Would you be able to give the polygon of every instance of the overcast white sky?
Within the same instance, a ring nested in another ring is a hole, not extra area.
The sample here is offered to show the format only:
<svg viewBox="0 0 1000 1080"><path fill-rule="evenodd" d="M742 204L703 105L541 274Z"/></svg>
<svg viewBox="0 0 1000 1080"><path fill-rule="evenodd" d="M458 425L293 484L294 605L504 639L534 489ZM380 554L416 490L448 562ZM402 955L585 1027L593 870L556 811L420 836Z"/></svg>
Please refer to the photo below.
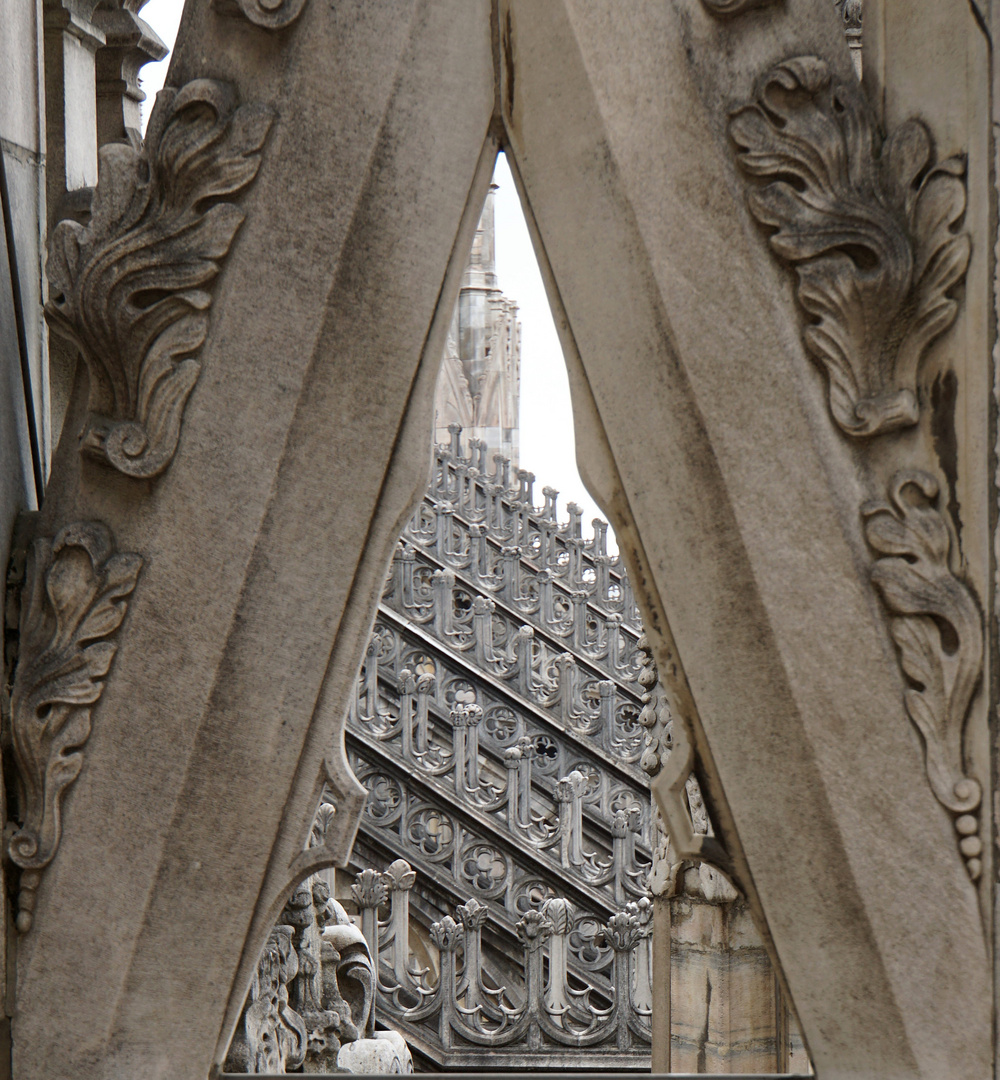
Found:
<svg viewBox="0 0 1000 1080"><path fill-rule="evenodd" d="M576 468L569 387L561 349L521 207L506 160L500 154L494 180L499 184L495 204L497 274L501 290L519 304L522 329L521 435L521 466L536 473L535 502L542 504L541 487L548 485L560 490L560 517L566 519L565 504L572 500L584 507L584 535L591 535L590 520L602 515L581 481ZM150 0L143 8L141 15L169 47L173 48L184 0ZM170 57L162 62L148 65L142 70L141 85L148 98L143 105L143 127L157 91L162 87Z"/></svg>

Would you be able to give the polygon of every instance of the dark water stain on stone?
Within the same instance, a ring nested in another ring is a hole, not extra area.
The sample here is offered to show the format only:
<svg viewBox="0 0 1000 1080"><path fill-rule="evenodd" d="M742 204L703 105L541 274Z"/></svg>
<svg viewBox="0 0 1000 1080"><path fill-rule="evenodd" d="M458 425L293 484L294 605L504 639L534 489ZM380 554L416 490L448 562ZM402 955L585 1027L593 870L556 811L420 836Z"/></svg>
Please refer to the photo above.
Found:
<svg viewBox="0 0 1000 1080"><path fill-rule="evenodd" d="M509 120L513 123L514 108L515 70L513 56L513 43L512 20L509 8L506 15L506 24L503 39L504 62L506 77L506 97L507 113Z"/></svg>
<svg viewBox="0 0 1000 1080"><path fill-rule="evenodd" d="M961 543L961 522L956 491L957 481L957 440L955 426L955 411L957 399L958 379L954 371L949 370L937 376L931 388L931 431L936 453L948 485L948 510L954 523L959 544Z"/></svg>

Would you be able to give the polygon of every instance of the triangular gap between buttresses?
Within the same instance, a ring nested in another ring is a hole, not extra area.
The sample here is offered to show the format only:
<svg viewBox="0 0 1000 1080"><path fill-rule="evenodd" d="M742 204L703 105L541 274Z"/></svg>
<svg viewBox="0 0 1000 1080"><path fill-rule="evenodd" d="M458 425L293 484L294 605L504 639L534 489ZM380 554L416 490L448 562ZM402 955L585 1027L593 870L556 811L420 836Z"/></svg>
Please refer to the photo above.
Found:
<svg viewBox="0 0 1000 1080"><path fill-rule="evenodd" d="M416 489L401 493L397 463L422 446L429 448L434 399L446 338L459 292L461 279L500 154L504 154L514 182L567 369L577 463L585 488L600 506L616 533L632 581L651 582L648 565L601 419L555 279L516 156L500 119L496 117L486 138L439 293L436 310L424 342L421 360L371 527L371 535L398 535L426 489L426 477ZM322 868L347 863L364 805L357 792L341 787L351 822L341 817L337 849L303 850L288 869L287 887L258 910L234 984L220 1043L223 1058L241 1009L257 953L251 946L276 918L296 882ZM662 602L652 589L636 588L636 595L661 671L669 667L674 676L663 679L672 712L700 732L696 708L676 651ZM746 862L742 857L732 816L723 798L704 783L712 816L735 851L736 860L716 859L747 897L788 1003L791 999ZM321 776L311 782L318 806L324 786L350 775L342 732ZM352 599L346 607L354 627L342 626L337 638L370 635L376 612L373 608L364 620L358 611L364 606ZM497 78L499 112L503 110L502 87L511 85L509 74ZM662 812L666 780L651 785ZM672 777L675 801L684 785ZM402 515L393 511L406 498ZM299 829L308 835L312 820ZM391 549L383 554L384 563L391 559ZM296 782L310 783L303 775ZM706 753L702 738L699 752Z"/></svg>

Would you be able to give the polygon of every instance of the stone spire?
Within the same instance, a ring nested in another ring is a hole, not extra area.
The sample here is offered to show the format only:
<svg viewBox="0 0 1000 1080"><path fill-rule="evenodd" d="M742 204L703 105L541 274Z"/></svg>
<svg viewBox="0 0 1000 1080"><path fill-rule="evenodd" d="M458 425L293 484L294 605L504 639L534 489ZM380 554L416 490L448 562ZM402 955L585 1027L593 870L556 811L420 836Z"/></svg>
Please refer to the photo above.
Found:
<svg viewBox="0 0 1000 1080"><path fill-rule="evenodd" d="M519 441L518 419L520 374L520 325L516 315L518 306L498 289L495 266L494 185L490 187L474 240L445 349L435 405L435 441L440 444L449 442L448 424L460 423L467 438L480 440L487 446L486 461L490 464L494 453L500 453L517 466Z"/></svg>

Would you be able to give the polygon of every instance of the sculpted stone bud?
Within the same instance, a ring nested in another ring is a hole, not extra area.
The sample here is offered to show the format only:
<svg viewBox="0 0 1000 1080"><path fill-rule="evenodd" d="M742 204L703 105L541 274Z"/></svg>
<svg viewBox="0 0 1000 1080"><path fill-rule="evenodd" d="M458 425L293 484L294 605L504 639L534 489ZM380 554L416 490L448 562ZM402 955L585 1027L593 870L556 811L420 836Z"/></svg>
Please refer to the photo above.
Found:
<svg viewBox="0 0 1000 1080"><path fill-rule="evenodd" d="M523 917L516 925L517 936L530 952L540 948L550 938L552 931L552 924L546 916L537 910L532 910L525 913Z"/></svg>
<svg viewBox="0 0 1000 1080"><path fill-rule="evenodd" d="M352 893L357 903L360 908L377 908L387 900L388 892L383 875L372 869L366 869L358 874L352 887Z"/></svg>
<svg viewBox="0 0 1000 1080"><path fill-rule="evenodd" d="M546 899L541 908L542 915L549 920L553 934L564 935L572 930L574 923L575 909L569 900L557 897Z"/></svg>
<svg viewBox="0 0 1000 1080"><path fill-rule="evenodd" d="M441 920L432 924L429 932L432 941L437 948L444 952L452 952L457 948L459 941L459 926L451 916L446 916Z"/></svg>
<svg viewBox="0 0 1000 1080"><path fill-rule="evenodd" d="M470 930L480 928L484 925L489 913L489 908L473 897L466 903L456 909L460 921L463 927Z"/></svg>

